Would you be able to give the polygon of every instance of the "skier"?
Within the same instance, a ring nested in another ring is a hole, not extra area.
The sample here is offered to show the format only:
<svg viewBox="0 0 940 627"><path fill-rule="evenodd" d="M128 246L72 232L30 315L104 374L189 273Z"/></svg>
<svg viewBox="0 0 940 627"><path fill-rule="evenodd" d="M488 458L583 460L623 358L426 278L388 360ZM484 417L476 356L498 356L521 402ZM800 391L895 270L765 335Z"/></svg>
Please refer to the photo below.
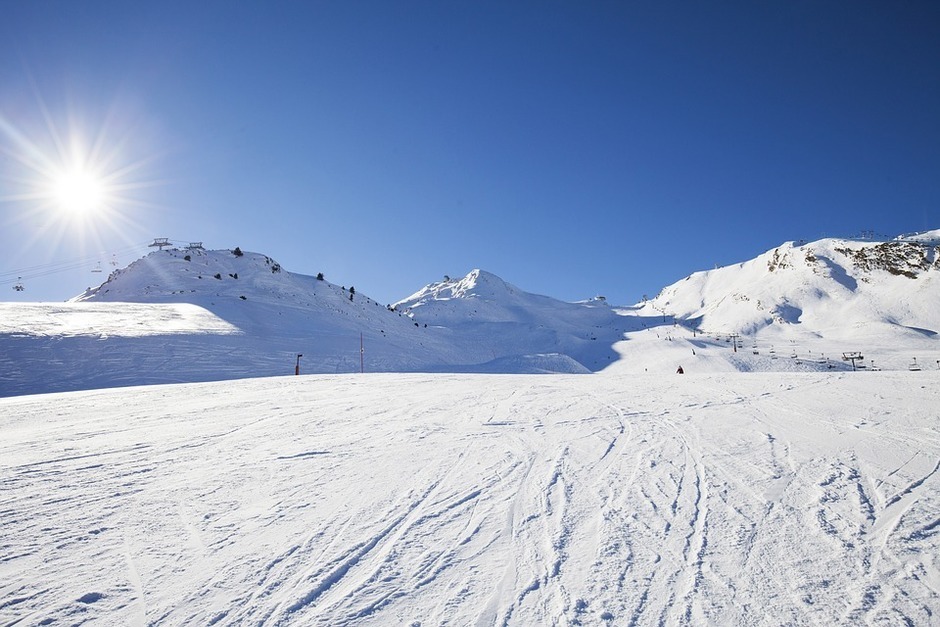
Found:
<svg viewBox="0 0 940 627"><path fill-rule="evenodd" d="M684 374L684 371L682 367L680 366L679 366L676 372L678 373L676 374Z"/></svg>

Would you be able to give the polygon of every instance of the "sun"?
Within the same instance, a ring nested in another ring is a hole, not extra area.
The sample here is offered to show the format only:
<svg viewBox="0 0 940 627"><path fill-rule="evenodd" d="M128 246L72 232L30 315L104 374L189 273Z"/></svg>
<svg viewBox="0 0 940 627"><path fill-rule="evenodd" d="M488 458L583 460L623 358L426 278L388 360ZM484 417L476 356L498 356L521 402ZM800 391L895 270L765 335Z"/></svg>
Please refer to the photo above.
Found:
<svg viewBox="0 0 940 627"><path fill-rule="evenodd" d="M76 215L87 215L99 212L103 209L107 199L106 187L100 177L94 173L79 167L61 173L54 178L52 193L56 206L67 214Z"/></svg>
<svg viewBox="0 0 940 627"><path fill-rule="evenodd" d="M0 225L21 235L20 250L31 253L39 249L48 257L70 248L99 251L112 250L118 240L132 247L154 212L164 208L149 201L144 190L162 185L165 181L153 179L155 162L164 156L164 152L155 152L146 140L154 135L148 123L132 108L124 108L121 103L87 103L87 109L74 109L64 103L61 107L49 107L39 96L35 114L17 118L16 123L6 118L0 106Z"/></svg>

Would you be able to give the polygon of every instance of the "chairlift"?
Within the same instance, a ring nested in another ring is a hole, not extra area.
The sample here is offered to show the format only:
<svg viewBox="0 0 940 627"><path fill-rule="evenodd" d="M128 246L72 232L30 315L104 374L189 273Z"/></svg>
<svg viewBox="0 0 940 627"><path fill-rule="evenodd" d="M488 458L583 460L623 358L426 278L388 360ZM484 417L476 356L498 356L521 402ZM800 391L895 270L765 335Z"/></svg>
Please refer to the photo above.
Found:
<svg viewBox="0 0 940 627"><path fill-rule="evenodd" d="M25 288L21 281L21 277L18 277L16 284L13 287L14 290L20 292L25 291Z"/></svg>
<svg viewBox="0 0 940 627"><path fill-rule="evenodd" d="M94 268L92 268L91 272L94 273L100 273L102 272L101 263L99 260Z"/></svg>
<svg viewBox="0 0 940 627"><path fill-rule="evenodd" d="M857 370L860 362L863 362L864 358L861 352L855 351L849 352L842 352L842 361L848 361L852 363L853 371ZM864 365L862 363L862 368Z"/></svg>
<svg viewBox="0 0 940 627"><path fill-rule="evenodd" d="M914 357L912 362L909 366L909 371L921 371L921 367L917 364L916 359Z"/></svg>
<svg viewBox="0 0 940 627"><path fill-rule="evenodd" d="M114 267L118 267L118 262L116 256L116 254L112 254L111 260L110 260L109 264Z"/></svg>

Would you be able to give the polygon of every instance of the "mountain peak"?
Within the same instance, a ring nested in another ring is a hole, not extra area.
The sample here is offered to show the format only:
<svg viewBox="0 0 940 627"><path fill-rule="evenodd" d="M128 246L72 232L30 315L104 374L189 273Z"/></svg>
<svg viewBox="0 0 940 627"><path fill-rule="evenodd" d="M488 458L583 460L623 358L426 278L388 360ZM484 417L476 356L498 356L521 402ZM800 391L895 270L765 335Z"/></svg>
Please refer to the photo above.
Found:
<svg viewBox="0 0 940 627"><path fill-rule="evenodd" d="M430 284L408 297L395 304L396 308L408 308L416 306L418 303L430 300L448 300L458 298L471 298L492 299L519 292L519 290L496 275L481 269L474 269L462 278L454 279L447 275L440 281Z"/></svg>
<svg viewBox="0 0 940 627"><path fill-rule="evenodd" d="M940 246L940 229L931 230L906 234L897 237L895 241L901 241L918 242L935 246Z"/></svg>
<svg viewBox="0 0 940 627"><path fill-rule="evenodd" d="M65 304L6 307L0 312L0 351L16 369L5 385L7 395L132 384L210 380L312 372L595 372L612 367L627 372L674 372L683 363L689 372L848 369L838 355L862 351L880 369L921 369L916 363L939 363L940 314L935 305L940 284L940 230L881 240L853 238L784 243L750 260L690 275L636 308L604 307L602 297L573 304L522 290L479 267L456 279L446 276L389 309L349 288L316 277L288 272L269 256L238 250L161 250L110 274L107 281Z"/></svg>
<svg viewBox="0 0 940 627"><path fill-rule="evenodd" d="M666 288L644 306L682 319L693 320L701 329L750 334L766 328L804 324L819 333L841 336L854 333L855 329L881 327L904 333L913 328L940 329L940 319L926 294L936 282L940 264L940 231L930 231L883 241L848 239L824 239L812 242L787 242L747 262L696 273ZM898 294L908 294L907 298L900 300ZM925 297L910 297L923 292Z"/></svg>
<svg viewBox="0 0 940 627"><path fill-rule="evenodd" d="M169 300L184 302L201 296L244 295L249 291L253 295L279 290L284 284L292 282L296 276L284 271L278 262L266 255L242 251L237 246L234 250L170 249L152 252L123 268L113 271L104 283L72 299L76 301L106 301L151 302Z"/></svg>
<svg viewBox="0 0 940 627"><path fill-rule="evenodd" d="M239 325L268 327L278 325L275 316L284 317L288 310L308 321L344 325L368 324L380 328L392 324L385 321L393 317L398 324L399 318L367 296L356 291L354 287L338 286L322 278L286 271L277 261L266 255L236 249L231 250L173 249L152 252L122 269L115 270L104 283L72 299L73 302L178 303L187 303L206 308ZM268 317L259 314L254 306L276 312Z"/></svg>

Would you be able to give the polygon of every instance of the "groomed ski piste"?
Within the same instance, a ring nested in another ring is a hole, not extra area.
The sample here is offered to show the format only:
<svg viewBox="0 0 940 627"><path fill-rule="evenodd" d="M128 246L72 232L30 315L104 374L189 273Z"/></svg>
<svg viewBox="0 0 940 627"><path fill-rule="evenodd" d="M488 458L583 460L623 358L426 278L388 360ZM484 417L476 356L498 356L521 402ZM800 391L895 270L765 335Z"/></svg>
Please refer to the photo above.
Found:
<svg viewBox="0 0 940 627"><path fill-rule="evenodd" d="M0 519L0 625L81 624L130 625L931 625L940 609L940 387L937 372L612 375L351 374L299 376L27 396L0 400Z"/></svg>
<svg viewBox="0 0 940 627"><path fill-rule="evenodd" d="M785 244L749 262L694 274L635 307L609 306L601 297L570 304L526 292L483 270L430 284L397 304L384 306L344 286L286 271L265 254L169 250L146 256L70 303L0 303L0 625L78 624L359 625L930 625L940 612L940 369L937 247L940 231L884 242L837 240ZM302 376L291 376L299 353Z"/></svg>

